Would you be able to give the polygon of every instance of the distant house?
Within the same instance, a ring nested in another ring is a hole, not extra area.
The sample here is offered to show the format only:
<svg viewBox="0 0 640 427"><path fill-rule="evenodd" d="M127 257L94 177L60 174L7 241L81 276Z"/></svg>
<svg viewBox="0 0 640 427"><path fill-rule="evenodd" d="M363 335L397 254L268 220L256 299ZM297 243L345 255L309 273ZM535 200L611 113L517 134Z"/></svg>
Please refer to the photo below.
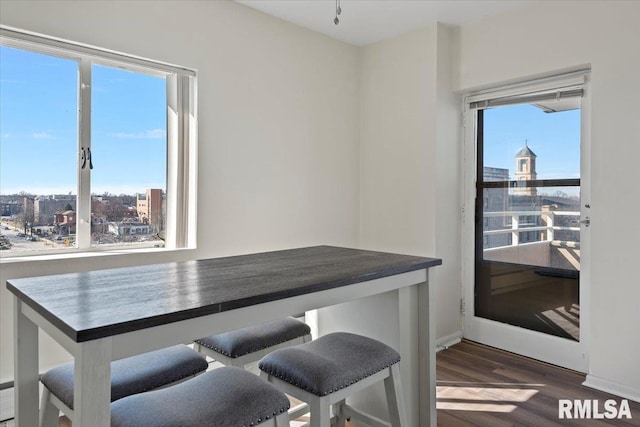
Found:
<svg viewBox="0 0 640 427"><path fill-rule="evenodd" d="M51 223L54 213L62 211L68 206L76 206L76 195L41 195L34 198L34 207L33 205L35 224L46 225L52 224Z"/></svg>
<svg viewBox="0 0 640 427"><path fill-rule="evenodd" d="M91 218L91 233L103 234L108 232L108 222L104 216L98 216L92 213Z"/></svg>
<svg viewBox="0 0 640 427"><path fill-rule="evenodd" d="M150 231L150 225L140 222L132 221L125 221L117 223L112 222L108 224L108 228L109 232L121 237L143 235L148 235Z"/></svg>
<svg viewBox="0 0 640 427"><path fill-rule="evenodd" d="M57 232L62 235L75 234L76 232L76 212L72 210L68 210L64 211L59 211L54 213L54 227Z"/></svg>

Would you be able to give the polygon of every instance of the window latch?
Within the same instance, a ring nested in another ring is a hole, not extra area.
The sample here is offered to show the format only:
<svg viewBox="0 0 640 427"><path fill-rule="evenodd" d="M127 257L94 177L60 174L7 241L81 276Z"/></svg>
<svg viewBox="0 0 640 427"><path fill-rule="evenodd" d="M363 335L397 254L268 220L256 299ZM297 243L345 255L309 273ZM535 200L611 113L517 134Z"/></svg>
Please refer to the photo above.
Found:
<svg viewBox="0 0 640 427"><path fill-rule="evenodd" d="M81 169L84 169L86 165L86 159L87 161L85 150L83 146L81 149Z"/></svg>
<svg viewBox="0 0 640 427"><path fill-rule="evenodd" d="M87 155L89 163L89 169L91 170L93 169L92 158L91 152L90 148L87 148Z"/></svg>
<svg viewBox="0 0 640 427"><path fill-rule="evenodd" d="M82 150L81 157L81 169L85 169L87 161L88 159L89 163L89 169L93 169L93 167L90 148L86 148L86 152L84 146L80 149Z"/></svg>

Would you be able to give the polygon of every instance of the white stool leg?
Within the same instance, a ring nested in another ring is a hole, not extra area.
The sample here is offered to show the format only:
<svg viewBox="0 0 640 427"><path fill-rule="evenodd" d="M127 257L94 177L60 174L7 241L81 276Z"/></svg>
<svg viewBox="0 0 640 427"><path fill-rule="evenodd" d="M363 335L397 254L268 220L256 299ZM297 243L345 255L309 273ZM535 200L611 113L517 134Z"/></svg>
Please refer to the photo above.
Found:
<svg viewBox="0 0 640 427"><path fill-rule="evenodd" d="M50 391L45 387L44 388L42 396L41 403L39 418L39 427L57 427L58 423L59 415L59 410L52 402L50 397L51 395Z"/></svg>
<svg viewBox="0 0 640 427"><path fill-rule="evenodd" d="M345 399L333 405L333 413L335 417L335 427L345 427L346 417L344 416L343 407L345 403Z"/></svg>
<svg viewBox="0 0 640 427"><path fill-rule="evenodd" d="M287 412L285 412L275 417L275 426L278 427L288 427L290 426L290 422L289 417Z"/></svg>
<svg viewBox="0 0 640 427"><path fill-rule="evenodd" d="M406 416L406 412L404 404L403 395L400 379L399 363L396 363L390 367L390 374L384 381L387 400L391 423L392 427L408 427Z"/></svg>
<svg viewBox="0 0 640 427"><path fill-rule="evenodd" d="M328 396L315 396L309 401L310 411L310 427L330 427L330 422L331 418L330 413L330 402Z"/></svg>
<svg viewBox="0 0 640 427"><path fill-rule="evenodd" d="M243 363L239 363L235 360L233 360L227 365L238 367L244 369L245 365Z"/></svg>

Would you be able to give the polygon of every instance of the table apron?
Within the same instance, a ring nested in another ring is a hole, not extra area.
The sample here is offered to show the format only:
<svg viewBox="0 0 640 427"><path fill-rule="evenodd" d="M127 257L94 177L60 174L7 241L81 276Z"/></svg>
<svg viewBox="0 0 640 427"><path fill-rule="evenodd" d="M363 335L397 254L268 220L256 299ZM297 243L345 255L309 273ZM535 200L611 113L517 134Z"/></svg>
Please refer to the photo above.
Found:
<svg viewBox="0 0 640 427"><path fill-rule="evenodd" d="M112 358L117 359L169 346L180 342L187 343L206 336L260 323L266 321L300 313L348 301L395 290L425 282L427 278L426 270L418 270L401 274L298 296L236 309L214 314L167 324L113 336L112 346Z"/></svg>

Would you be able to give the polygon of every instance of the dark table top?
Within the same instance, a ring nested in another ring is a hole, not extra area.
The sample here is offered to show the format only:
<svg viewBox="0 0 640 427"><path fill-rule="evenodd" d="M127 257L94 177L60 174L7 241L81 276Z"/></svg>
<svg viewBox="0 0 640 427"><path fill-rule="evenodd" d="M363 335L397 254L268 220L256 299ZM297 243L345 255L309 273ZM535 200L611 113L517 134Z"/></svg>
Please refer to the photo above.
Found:
<svg viewBox="0 0 640 427"><path fill-rule="evenodd" d="M6 288L76 342L81 342L262 303L330 289L439 265L443 262L438 259L326 246L311 247L229 257L111 269L87 272L8 280Z"/></svg>

